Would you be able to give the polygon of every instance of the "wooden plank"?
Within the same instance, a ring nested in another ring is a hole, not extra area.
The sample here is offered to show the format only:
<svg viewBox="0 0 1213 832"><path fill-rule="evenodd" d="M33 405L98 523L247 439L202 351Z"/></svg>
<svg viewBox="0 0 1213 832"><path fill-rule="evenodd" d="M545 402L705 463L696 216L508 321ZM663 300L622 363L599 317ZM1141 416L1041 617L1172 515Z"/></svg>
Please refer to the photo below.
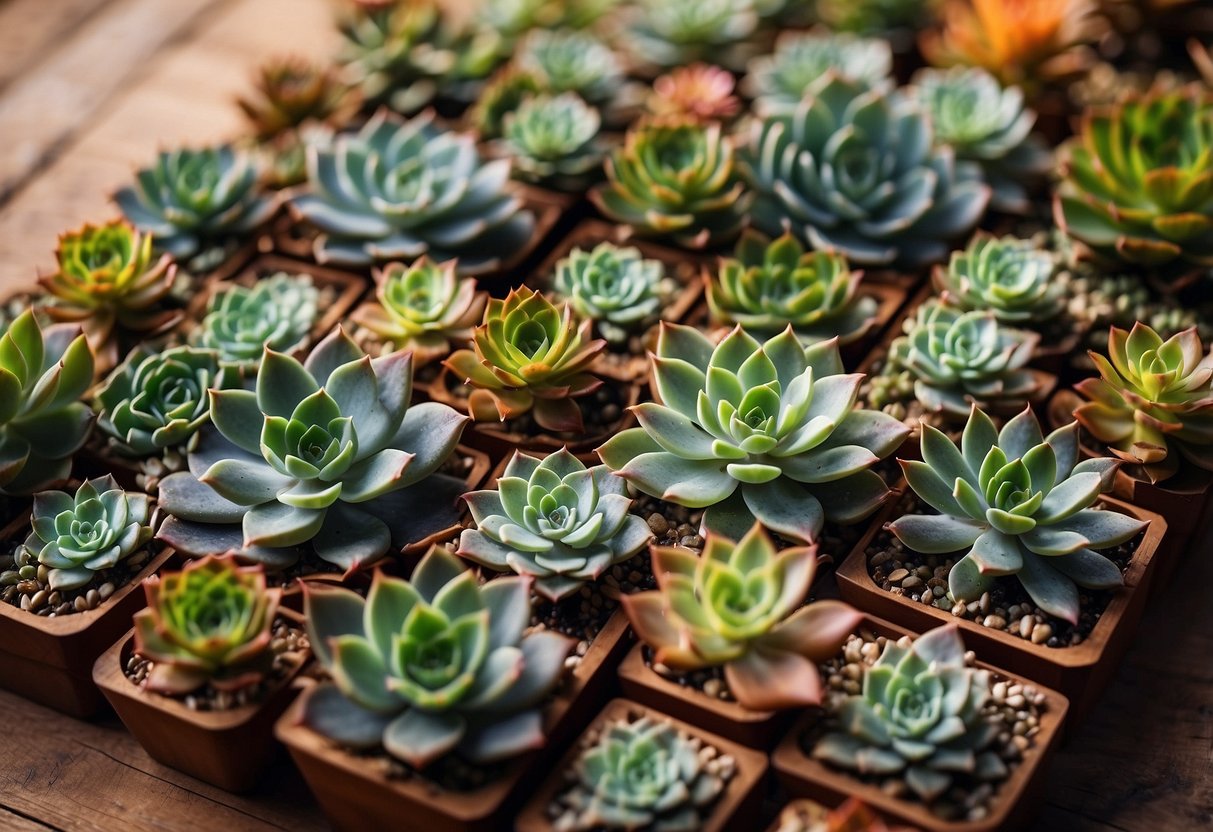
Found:
<svg viewBox="0 0 1213 832"><path fill-rule="evenodd" d="M110 0L10 0L0 5L0 89L54 52L64 39L68 38L76 27L80 26Z"/></svg>
<svg viewBox="0 0 1213 832"><path fill-rule="evenodd" d="M0 808L0 828L10 832L56 832L56 828L1 807Z"/></svg>

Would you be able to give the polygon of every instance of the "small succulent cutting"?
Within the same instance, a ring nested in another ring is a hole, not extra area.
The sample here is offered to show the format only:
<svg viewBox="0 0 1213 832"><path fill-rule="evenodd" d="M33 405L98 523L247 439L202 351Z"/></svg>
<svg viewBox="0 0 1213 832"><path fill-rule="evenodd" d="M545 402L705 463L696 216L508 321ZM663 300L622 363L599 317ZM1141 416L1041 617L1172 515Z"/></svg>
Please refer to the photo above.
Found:
<svg viewBox="0 0 1213 832"><path fill-rule="evenodd" d="M709 534L702 555L677 547L654 547L651 554L658 590L622 596L621 602L639 638L653 651L653 661L681 671L721 666L730 691L741 706L754 710L773 710L820 705L823 691L817 664L835 655L863 615L840 601L822 600L804 604L815 576L817 546L788 548L777 552L771 539L757 523L737 542Z"/></svg>
<svg viewBox="0 0 1213 832"><path fill-rule="evenodd" d="M219 690L231 691L256 685L264 679L272 666L271 640L281 589L267 589L265 572L261 566L240 566L234 557L207 557L188 562L182 570L151 576L142 582L148 606L134 615L135 653L153 664L143 684L148 690L169 695L184 695L207 685Z"/></svg>
<svg viewBox="0 0 1213 832"><path fill-rule="evenodd" d="M302 720L308 727L346 747L360 750L382 747L390 754L419 770L452 752L479 765L506 759L543 746L541 704L560 680L572 641L554 632L530 628L530 580L522 577L501 577L479 586L474 573L447 551L435 547L419 562L409 582L376 573L366 599L345 588L309 587L304 598L308 632L314 654L333 678L310 695Z"/></svg>
<svg viewBox="0 0 1213 832"><path fill-rule="evenodd" d="M1162 482L1177 473L1183 459L1204 470L1213 470L1213 350L1207 356L1195 326L1165 340L1148 325L1136 322L1130 331L1111 326L1107 356L1090 352L1100 377L1084 379L1074 386L1088 401L1077 408L1074 415L1083 428L1118 457L1132 464L1141 465L1152 482Z"/></svg>
<svg viewBox="0 0 1213 832"><path fill-rule="evenodd" d="M89 583L98 572L109 569L138 552L153 538L153 503L147 495L125 492L110 475L84 481L74 494L52 490L40 492L34 498L31 532L22 546L49 570L47 581L52 591L77 589Z"/></svg>
<svg viewBox="0 0 1213 832"><path fill-rule="evenodd" d="M769 529L796 541L815 542L826 519L850 524L872 513L890 494L881 477L869 468L899 448L909 429L885 413L854 408L863 375L844 373L835 341L803 346L790 328L762 344L738 326L718 344L693 328L663 323L653 359L652 382L661 404L647 401L632 408L641 426L618 433L597 450L604 463L646 494L692 508L705 508L703 528L738 540L757 519Z"/></svg>
<svg viewBox="0 0 1213 832"><path fill-rule="evenodd" d="M1026 409L997 430L992 419L974 406L963 432L959 448L940 431L924 425L921 442L923 461L901 461L908 484L939 515L909 515L898 518L888 528L909 548L922 553L938 554L967 551L948 573L949 591L955 601L968 602L978 599L999 577L1014 575L1038 608L1076 625L1080 610L1078 588L1111 589L1123 585L1120 568L1095 550L1117 546L1135 537L1149 524L1122 513L1091 508L1110 485L1119 462L1105 457L1078 462L1078 423L1071 423L1044 437L1033 411Z"/></svg>
<svg viewBox="0 0 1213 832"><path fill-rule="evenodd" d="M887 41L877 38L864 38L848 33L834 33L821 28L806 32L785 31L779 35L772 54L755 58L749 64L744 90L753 98L759 111L764 113L781 110L794 110L809 89L829 71L851 80L864 82L873 87L889 81L893 66L892 52Z"/></svg>
<svg viewBox="0 0 1213 832"><path fill-rule="evenodd" d="M217 352L223 362L254 374L266 348L288 352L303 347L318 317L319 292L308 274L292 275L280 272L259 280L249 287L234 283L221 284L209 298L206 314L200 324L190 332L189 340L192 345Z"/></svg>
<svg viewBox="0 0 1213 832"><path fill-rule="evenodd" d="M736 69L744 62L745 46L757 27L758 18L751 0L640 0L629 11L626 30L618 38L639 61L661 67L671 67L703 60L711 60Z"/></svg>
<svg viewBox="0 0 1213 832"><path fill-rule="evenodd" d="M29 494L68 477L71 470L72 456L85 442L93 421L91 409L79 401L92 384L94 376L94 357L78 325L60 324L42 329L33 312L27 310L18 316L0 335L0 494Z"/></svg>
<svg viewBox="0 0 1213 832"><path fill-rule="evenodd" d="M742 105L735 93L736 81L731 73L717 66L703 63L698 63L675 68L654 80L652 92L647 99L647 109L657 117L689 119L702 123L730 121L740 113Z"/></svg>
<svg viewBox="0 0 1213 832"><path fill-rule="evenodd" d="M505 299L490 299L483 322L473 331L472 348L456 351L443 364L473 388L468 401L469 413L478 421L504 421L531 412L540 428L557 432L583 430L583 418L575 398L590 394L603 383L588 370L606 341L591 338L591 320L577 322L568 303L555 305L543 295L524 286L513 289Z"/></svg>
<svg viewBox="0 0 1213 832"><path fill-rule="evenodd" d="M981 781L994 781L1007 777L1007 767L993 746L1003 727L985 718L982 711L991 694L991 672L966 666L959 626L951 625L934 629L905 645L889 639L877 661L863 672L862 693L847 698L837 711L839 730L826 735L813 746L813 756L829 764L864 775L898 775L921 800L930 803L945 793L960 774Z"/></svg>
<svg viewBox="0 0 1213 832"><path fill-rule="evenodd" d="M340 128L359 107L358 95L341 80L333 69L295 57L270 59L258 68L253 95L237 98L237 103L249 122L255 136L262 141L268 141L295 130L307 123L326 124Z"/></svg>
<svg viewBox="0 0 1213 832"><path fill-rule="evenodd" d="M574 93L565 93L557 96L539 95L524 99L515 111L504 115L502 147L512 160L514 176L525 181L544 184L570 191L583 189L587 182L597 178L604 153L599 137L601 119L597 110L587 104Z"/></svg>
<svg viewBox="0 0 1213 832"><path fill-rule="evenodd" d="M830 251L807 252L791 233L771 241L759 234L748 231L743 234L732 258L721 258L715 278L705 275L706 296L713 320L717 323L742 326L752 334L769 337L790 326L805 344L837 337L841 345L862 337L876 322L877 301L873 297L857 295L862 273L851 273L844 256Z"/></svg>
<svg viewBox="0 0 1213 832"><path fill-rule="evenodd" d="M553 291L569 303L580 317L592 320L599 334L611 344L622 344L631 335L656 320L664 303L675 291L675 283L665 276L665 266L658 260L646 259L635 247L620 247L604 241L589 252L575 247L568 255L557 262L553 279Z"/></svg>
<svg viewBox="0 0 1213 832"><path fill-rule="evenodd" d="M611 153L606 162L607 182L594 188L589 197L607 217L631 227L637 234L668 239L685 248L700 249L733 241L745 226L745 212L751 200L737 170L732 142L718 124L701 125L692 121L675 119L643 122L628 131L623 146Z"/></svg>
<svg viewBox="0 0 1213 832"><path fill-rule="evenodd" d="M403 349L412 350L414 367L419 367L449 355L452 345L469 341L476 323L480 321L487 302L487 294L477 291L475 278L457 278L455 261L436 263L423 257L409 265L391 263L375 272L377 302L366 303L354 312L353 321L379 336L392 350Z"/></svg>
<svg viewBox="0 0 1213 832"><path fill-rule="evenodd" d="M535 29L527 34L514 57L514 64L518 69L535 77L545 90L555 93L573 93L586 101L596 105L605 105L617 94L623 81L623 71L621 63L609 46L587 31Z"/></svg>
<svg viewBox="0 0 1213 832"><path fill-rule="evenodd" d="M314 246L318 261L360 266L395 260L412 260L424 255L437 262L458 258L461 274L480 274L497 268L527 245L534 228L534 216L508 186L509 161L481 162L472 135L441 131L427 112L406 122L382 109L355 134L337 136L331 149L308 148L308 187L291 201L295 212L322 231Z"/></svg>
<svg viewBox="0 0 1213 832"><path fill-rule="evenodd" d="M489 568L533 577L535 590L549 600L560 601L578 591L587 582L595 580L607 569L634 556L653 536L645 520L628 513L632 502L626 493L626 483L602 465L588 468L564 448L542 460L515 452L495 490L472 491L464 496L477 527L462 531L457 554Z"/></svg>
<svg viewBox="0 0 1213 832"><path fill-rule="evenodd" d="M990 310L999 322L1016 326L1034 327L1061 314L1065 306L1064 286L1057 280L1058 258L1034 241L1008 236L999 238L979 231L965 249L953 252L947 266L936 266L933 275L934 286L948 304L966 310Z"/></svg>

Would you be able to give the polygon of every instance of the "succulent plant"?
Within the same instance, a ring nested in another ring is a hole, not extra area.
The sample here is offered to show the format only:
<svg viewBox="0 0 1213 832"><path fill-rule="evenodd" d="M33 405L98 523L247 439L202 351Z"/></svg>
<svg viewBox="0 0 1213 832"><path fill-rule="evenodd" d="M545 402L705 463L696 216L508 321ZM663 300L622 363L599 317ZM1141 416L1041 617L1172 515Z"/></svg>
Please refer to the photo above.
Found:
<svg viewBox="0 0 1213 832"><path fill-rule="evenodd" d="M868 469L899 448L909 429L885 413L854 409L862 375L845 373L834 340L804 347L790 328L762 344L738 326L718 344L693 328L663 322L653 361L652 385L661 403L645 402L632 408L641 425L613 436L597 451L605 464L646 494L692 508L705 508L703 527L737 540L757 519L771 530L796 541L815 542L826 519L852 524L875 510L890 494L880 475Z"/></svg>
<svg viewBox="0 0 1213 832"><path fill-rule="evenodd" d="M229 144L199 149L184 148L160 153L154 166L137 171L135 184L121 188L112 196L127 219L142 232L153 235L155 250L168 253L194 270L212 267L223 254L226 246L245 237L268 220L278 208L277 200L261 193L258 183L258 172L251 156Z"/></svg>
<svg viewBox="0 0 1213 832"><path fill-rule="evenodd" d="M1055 205L1056 220L1067 234L1091 247L1097 254L1153 272L1175 273L1213 266L1213 195L1208 160L1213 151L1213 92L1193 86L1180 90L1146 94L1111 108L1085 112L1078 133L1062 150L1064 179L1058 190Z"/></svg>
<svg viewBox="0 0 1213 832"><path fill-rule="evenodd" d="M674 119L643 123L629 130L623 146L609 155L606 165L607 182L596 187L589 195L597 207L612 220L629 225L638 234L668 239L686 248L699 249L733 241L745 225L745 212L751 201L736 167L733 144L718 124L699 125L691 121Z"/></svg>
<svg viewBox="0 0 1213 832"><path fill-rule="evenodd" d="M914 315L904 323L905 333L890 344L890 364L910 371L914 379L915 397L930 412L964 418L973 403L1002 412L1014 412L1042 394L1038 378L1026 367L1041 337L1035 332L1002 326L992 310L962 311L932 298L919 306Z"/></svg>
<svg viewBox="0 0 1213 832"><path fill-rule="evenodd" d="M533 73L523 71L512 65L507 65L492 77L485 85L475 104L469 109L467 121L472 130L483 140L497 139L502 136L505 116L516 110L523 100L546 91L545 84Z"/></svg>
<svg viewBox="0 0 1213 832"><path fill-rule="evenodd" d="M478 14L484 26L499 32L506 37L507 42L533 30L581 29L590 28L612 9L618 0L486 0L480 7Z"/></svg>
<svg viewBox="0 0 1213 832"><path fill-rule="evenodd" d="M125 492L110 475L84 481L74 494L53 490L39 492L34 498L31 532L22 546L50 571L47 580L51 590L71 590L87 585L97 572L111 568L142 549L153 537L153 506L148 495Z"/></svg>
<svg viewBox="0 0 1213 832"><path fill-rule="evenodd" d="M718 66L702 63L697 63L676 68L654 80L652 93L648 97L647 108L654 115L664 118L688 119L702 123L730 121L741 112L741 101L735 94L736 83L732 74Z"/></svg>
<svg viewBox="0 0 1213 832"><path fill-rule="evenodd" d="M542 460L515 452L495 490L472 491L464 496L477 527L462 531L457 554L489 568L533 577L535 590L550 600L559 601L578 591L586 582L596 580L606 569L635 555L653 536L645 520L628 513L632 502L626 494L626 483L601 465L588 468L564 448Z"/></svg>
<svg viewBox="0 0 1213 832"><path fill-rule="evenodd" d="M96 396L97 425L106 436L110 448L121 455L131 457L149 457L167 449L185 446L210 419L209 389L231 389L240 385L241 375L238 369L223 364L217 351L183 346L156 352L139 346L110 374Z"/></svg>
<svg viewBox="0 0 1213 832"><path fill-rule="evenodd" d="M674 291L673 281L666 277L664 265L659 260L646 259L635 247L620 247L604 241L588 252L577 247L557 262L553 282L554 292L568 302L579 316L592 320L603 338L612 343L622 343L634 332L656 319L664 301Z"/></svg>
<svg viewBox="0 0 1213 832"><path fill-rule="evenodd" d="M943 259L949 250L948 241L971 231L984 212L991 193L975 164L955 161L950 148L934 146L930 118L910 101L887 89L828 73L809 89L794 110L772 113L755 122L743 158L757 196L752 218L756 228L774 236L787 229L816 249L836 249L856 264L915 266Z"/></svg>
<svg viewBox="0 0 1213 832"><path fill-rule="evenodd" d="M852 32L869 35L887 35L901 29L916 28L931 12L932 0L817 0L816 9L819 19L835 31Z"/></svg>
<svg viewBox="0 0 1213 832"><path fill-rule="evenodd" d="M537 29L528 33L514 57L514 64L520 70L534 76L546 90L556 93L571 92L594 104L604 104L616 95L623 80L623 70L619 60L610 47L588 32L572 30L553 31Z"/></svg>
<svg viewBox="0 0 1213 832"><path fill-rule="evenodd" d="M198 326L190 332L189 340L192 345L217 352L223 362L254 373L266 348L282 351L292 351L299 348L306 342L318 316L319 293L308 274L292 275L280 272L256 281L250 288L233 282L224 284L211 295L204 318Z"/></svg>
<svg viewBox="0 0 1213 832"><path fill-rule="evenodd" d="M334 678L309 697L303 720L309 727L345 746L357 749L383 747L389 754L419 769L452 752L476 763L499 761L543 745L541 704L560 679L572 640L548 630L530 631L530 579L519 577L500 577L481 586L456 557L436 546L420 561L408 582L376 573L366 599L346 588L307 588L305 607L309 639L315 656Z"/></svg>
<svg viewBox="0 0 1213 832"><path fill-rule="evenodd" d="M758 26L758 18L751 0L639 0L631 10L626 31L620 39L637 59L647 64L663 67L679 66L699 60L711 60L737 69L744 61L744 47Z"/></svg>
<svg viewBox="0 0 1213 832"><path fill-rule="evenodd" d="M338 136L331 149L309 148L307 190L292 200L293 209L323 232L314 245L317 260L358 266L425 255L438 262L458 258L460 273L477 274L496 269L528 243L534 228L534 217L508 187L509 163L506 159L482 164L471 135L440 131L428 112L406 122L382 109L356 134Z"/></svg>
<svg viewBox="0 0 1213 832"><path fill-rule="evenodd" d="M828 763L864 775L898 775L921 800L930 803L947 791L959 772L978 780L999 780L1007 775L1006 765L992 747L1003 726L985 719L982 711L991 694L991 672L965 665L965 649L957 624L932 629L907 645L889 639L877 661L863 672L862 693L848 697L837 709L839 729L815 743L813 756Z"/></svg>
<svg viewBox="0 0 1213 832"><path fill-rule="evenodd" d="M824 29L817 29L806 32L787 31L779 35L772 54L754 58L749 65L745 88L761 112L795 109L805 94L822 76L831 71L844 78L864 82L873 87L889 82L893 66L892 52L887 41L879 38L864 38L848 33L834 33Z"/></svg>
<svg viewBox="0 0 1213 832"><path fill-rule="evenodd" d="M780 551L757 523L737 543L709 533L701 556L686 548L654 547L651 554L658 590L622 596L621 603L639 638L653 651L653 661L674 669L689 670L722 667L728 687L739 705L752 710L772 710L820 705L823 691L816 664L833 657L863 616L841 601L825 600L804 604L816 570L817 546L787 548Z"/></svg>
<svg viewBox="0 0 1213 832"><path fill-rule="evenodd" d="M218 690L233 691L260 683L272 665L271 640L281 589L267 589L265 571L259 566L240 567L234 557L207 557L187 562L182 570L151 576L142 582L148 606L134 615L135 653L153 663L144 683L146 689L169 695L184 695L208 684Z"/></svg>
<svg viewBox="0 0 1213 832"><path fill-rule="evenodd" d="M803 247L790 233L771 241L759 234L747 231L738 243L734 258L721 258L715 279L705 276L706 295L712 319L718 323L742 326L754 335L763 334L769 337L790 326L805 344L837 337L839 343L847 343L863 336L874 324L878 304L874 298L856 295L862 273L851 273L844 256L830 251L805 252Z"/></svg>
<svg viewBox="0 0 1213 832"><path fill-rule="evenodd" d="M68 324L53 325L43 330L32 311L27 310L10 323L0 336L0 494L28 494L69 476L73 454L82 446L92 426L93 417L90 409L79 401L92 384L94 375L94 360L86 339L79 327Z"/></svg>
<svg viewBox="0 0 1213 832"><path fill-rule="evenodd" d="M921 441L923 460L901 462L909 486L939 515L908 515L899 518L888 527L907 547L919 552L937 554L969 550L949 571L949 591L956 602L976 601L998 577L1014 575L1039 608L1076 625L1079 613L1078 585L1090 589L1110 589L1122 585L1121 572L1113 562L1095 551L1124 543L1140 533L1148 523L1115 511L1091 508L1110 486L1119 461L1106 458L1078 460L1078 423L1071 423L1043 437L1036 417L1029 408L1007 422L1000 432L990 417L974 406L958 447L940 431L924 425Z"/></svg>
<svg viewBox="0 0 1213 832"><path fill-rule="evenodd" d="M991 207L1003 211L1026 213L1029 207L1027 186L1041 179L1052 168L1052 158L1042 139L1031 132L1036 117L1034 112L1025 108L1023 91L1016 87L1003 88L992 74L980 68L956 67L949 70L925 69L916 74L913 93L923 108L931 117L937 143L951 147L958 159L978 164L992 190Z"/></svg>
<svg viewBox="0 0 1213 832"><path fill-rule="evenodd" d="M1065 307L1064 286L1056 280L1058 265L1056 256L1043 248L1036 241L1007 236L999 238L979 232L964 250L954 251L947 266L937 265L933 274L934 286L943 296L946 303L964 310L989 310L1000 323L1031 327L1057 317Z"/></svg>
<svg viewBox="0 0 1213 832"><path fill-rule="evenodd" d="M391 263L375 272L377 302L365 304L354 313L353 320L378 336L393 349L407 349L412 351L414 367L419 367L446 356L451 350L451 344L470 341L473 329L482 316L488 295L477 291L475 278L457 278L455 262L434 263L423 257L410 265Z"/></svg>
<svg viewBox="0 0 1213 832"><path fill-rule="evenodd" d="M570 190L578 190L598 174L604 153L599 137L601 121L598 111L573 93L565 93L557 96L540 95L524 99L515 111L505 115L503 122L503 147L512 160L514 177L527 181L550 185Z"/></svg>
<svg viewBox="0 0 1213 832"><path fill-rule="evenodd" d="M524 286L513 289L505 299L490 299L482 324L473 331L472 348L454 352L443 364L473 387L468 404L470 414L478 421L508 420L532 411L538 426L551 431L582 431L583 418L575 399L595 391L602 382L588 370L597 355L605 346L605 341L591 339L591 320L577 322L568 303L556 305L540 294Z"/></svg>
<svg viewBox="0 0 1213 832"><path fill-rule="evenodd" d="M295 130L307 123L327 124L340 128L359 108L359 95L339 79L335 69L294 57L270 59L258 68L253 95L237 98L237 103L249 122L256 137L264 142Z"/></svg>
<svg viewBox="0 0 1213 832"><path fill-rule="evenodd" d="M390 550L449 525L455 510L408 504L410 498L442 504L449 490L433 474L453 452L467 419L443 404L428 402L409 407L412 379L411 356L405 350L372 359L338 328L314 348L305 362L266 348L254 390L211 390L211 419L220 436L202 437L190 457L190 471L171 474L160 483L160 503L177 522L160 536L185 553L202 554L238 548L245 559L291 564L299 555L273 552L307 544L323 560L350 571L377 560Z"/></svg>
<svg viewBox="0 0 1213 832"><path fill-rule="evenodd" d="M1183 458L1202 469L1213 470L1213 350L1207 356L1195 327L1180 332L1165 340L1152 328L1139 322L1129 331L1113 326L1110 330L1107 356L1090 352L1100 377L1082 380L1074 386L1086 400L1073 414L1084 429L1122 460L1142 466L1152 482L1160 482L1176 474Z"/></svg>

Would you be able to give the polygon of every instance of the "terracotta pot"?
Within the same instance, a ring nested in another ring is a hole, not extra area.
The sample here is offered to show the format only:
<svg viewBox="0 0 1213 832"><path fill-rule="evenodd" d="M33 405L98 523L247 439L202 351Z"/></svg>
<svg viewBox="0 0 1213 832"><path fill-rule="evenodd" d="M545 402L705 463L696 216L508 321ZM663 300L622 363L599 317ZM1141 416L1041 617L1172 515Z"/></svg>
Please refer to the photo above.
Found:
<svg viewBox="0 0 1213 832"><path fill-rule="evenodd" d="M755 829L754 819L760 810L761 791L758 787L765 775L767 764L765 755L704 731L697 727L625 699L616 699L609 702L587 731L594 729L610 720L635 715L643 715L668 722L732 757L736 763L736 772L713 807L710 815L699 828L700 832ZM563 774L572 768L581 750L577 742L551 771L519 815L514 828L519 832L552 832L553 826L547 815L547 808L564 785Z"/></svg>
<svg viewBox="0 0 1213 832"><path fill-rule="evenodd" d="M1047 707L1041 715L1040 730L1034 744L998 788L988 816L982 821L946 821L935 816L922 804L889 796L882 789L843 770L830 767L806 755L799 740L820 718L818 712L805 713L771 756L772 765L781 784L792 796L805 797L835 806L849 797L857 798L886 817L932 832L990 832L1023 828L1041 805L1047 760L1058 745L1069 704L1065 696L1033 681L1029 682L1046 696ZM883 636L898 638L911 633L890 623L869 617L864 626ZM979 665L1012 682L1023 683L1028 681L995 665L980 661ZM967 629L964 634L966 643L984 657L982 646L972 639Z"/></svg>
<svg viewBox="0 0 1213 832"><path fill-rule="evenodd" d="M225 711L213 712L191 710L178 698L147 691L132 682L122 671L134 652L134 629L97 659L93 669L93 679L126 727L154 760L230 792L246 792L256 786L264 770L279 750L273 736L274 723L298 693L296 677L310 659L310 650L305 652L300 661L261 701ZM303 626L302 616L282 608L278 614L299 628Z"/></svg>

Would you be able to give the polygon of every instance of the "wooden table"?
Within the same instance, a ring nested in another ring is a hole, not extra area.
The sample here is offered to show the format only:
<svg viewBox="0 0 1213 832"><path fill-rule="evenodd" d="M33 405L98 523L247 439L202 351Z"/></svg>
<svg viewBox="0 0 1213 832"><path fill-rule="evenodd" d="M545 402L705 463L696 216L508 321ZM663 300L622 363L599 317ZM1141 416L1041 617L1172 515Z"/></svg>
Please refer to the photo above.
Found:
<svg viewBox="0 0 1213 832"><path fill-rule="evenodd" d="M106 197L162 146L212 141L236 135L243 126L232 97L246 88L253 69L266 55L288 53L324 58L336 45L327 0L0 0L0 295L29 285L39 269L48 270L57 233L116 213ZM1071 832L1086 830L1164 832L1213 828L1213 551L1207 538L1193 552L1187 572L1163 595L1154 599L1135 644L1101 703L1055 761L1037 829ZM289 763L277 766L257 795L235 797L151 762L113 716L91 723L74 721L9 694L0 693L4 738L0 745L0 830L321 830L327 827Z"/></svg>

